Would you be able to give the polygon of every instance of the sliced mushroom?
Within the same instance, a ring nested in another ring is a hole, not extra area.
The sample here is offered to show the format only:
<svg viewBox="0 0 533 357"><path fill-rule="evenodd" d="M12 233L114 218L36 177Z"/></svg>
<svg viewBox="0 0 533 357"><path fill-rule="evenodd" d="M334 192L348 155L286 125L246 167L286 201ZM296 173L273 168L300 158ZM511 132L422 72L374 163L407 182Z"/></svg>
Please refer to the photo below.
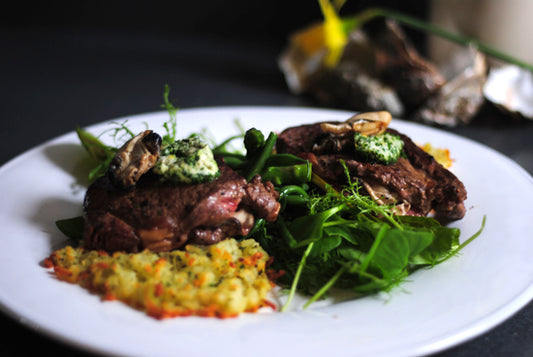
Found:
<svg viewBox="0 0 533 357"><path fill-rule="evenodd" d="M384 132L387 128L392 119L392 117L390 113L386 111L378 111L374 112L371 112L356 114L344 122L338 124L326 123L321 124L322 131L338 135L345 134L351 132L358 132L364 135L378 135Z"/></svg>
<svg viewBox="0 0 533 357"><path fill-rule="evenodd" d="M362 183L365 189L375 202L381 205L391 205L397 203L397 198L390 191L390 190L383 186L378 184L371 185L367 182L363 180L360 180Z"/></svg>
<svg viewBox="0 0 533 357"><path fill-rule="evenodd" d="M340 135L348 133L352 131L352 127L349 123L345 122L343 122L338 124L328 123L321 123L320 125L323 131L327 133L330 133L336 135Z"/></svg>
<svg viewBox="0 0 533 357"><path fill-rule="evenodd" d="M120 148L111 162L108 171L112 183L116 186L122 188L130 188L134 186L142 175L149 171L153 167L160 155L161 137L156 133L150 130L147 130L142 132L128 141Z"/></svg>
<svg viewBox="0 0 533 357"><path fill-rule="evenodd" d="M394 213L397 215L406 215L411 207L410 203L404 200L401 202L395 194L394 194L386 187L376 183L370 184L363 180L359 180L362 182L363 186L369 195L377 204L382 205L387 205L394 206Z"/></svg>

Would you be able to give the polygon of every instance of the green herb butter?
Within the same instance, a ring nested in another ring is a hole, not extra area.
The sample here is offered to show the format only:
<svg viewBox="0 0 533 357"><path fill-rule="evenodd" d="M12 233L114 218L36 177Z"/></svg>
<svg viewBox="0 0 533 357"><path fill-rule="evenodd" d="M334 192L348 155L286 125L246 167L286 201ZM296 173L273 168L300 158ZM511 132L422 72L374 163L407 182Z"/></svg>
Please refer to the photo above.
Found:
<svg viewBox="0 0 533 357"><path fill-rule="evenodd" d="M161 176L163 180L181 184L191 184L205 182L209 182L219 176L220 172L211 150L199 137L192 137L187 139L178 140L171 144L163 145L161 149L161 155L154 167L153 172Z"/></svg>
<svg viewBox="0 0 533 357"><path fill-rule="evenodd" d="M370 136L366 136L359 133L356 133L354 137L355 148L356 152L362 156L368 162L384 164L390 164L396 162L402 153L403 147L403 142L400 137L387 133Z"/></svg>

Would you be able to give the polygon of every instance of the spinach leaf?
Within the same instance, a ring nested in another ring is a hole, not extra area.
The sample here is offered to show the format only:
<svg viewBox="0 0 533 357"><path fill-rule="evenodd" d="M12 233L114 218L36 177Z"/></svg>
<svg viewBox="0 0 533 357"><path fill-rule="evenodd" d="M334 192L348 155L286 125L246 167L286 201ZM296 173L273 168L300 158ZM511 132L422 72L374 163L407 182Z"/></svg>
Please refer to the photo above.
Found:
<svg viewBox="0 0 533 357"><path fill-rule="evenodd" d="M64 234L68 237L76 240L81 241L83 235L84 221L83 217L79 216L58 220L55 223L57 228Z"/></svg>
<svg viewBox="0 0 533 357"><path fill-rule="evenodd" d="M459 242L460 230L442 225L434 218L400 216L394 215L394 207L377 205L370 197L360 194L359 182L351 182L341 191L335 191L313 172L311 185L278 187L282 209L278 221L266 224L261 232L255 232L254 237L275 259L275 268L284 270L285 274L278 283L290 288L288 298L283 310L289 305L296 291L311 295L306 306L323 297L334 287L348 289L363 295L388 290L398 285L413 271L422 267L430 267L447 259L463 247Z"/></svg>

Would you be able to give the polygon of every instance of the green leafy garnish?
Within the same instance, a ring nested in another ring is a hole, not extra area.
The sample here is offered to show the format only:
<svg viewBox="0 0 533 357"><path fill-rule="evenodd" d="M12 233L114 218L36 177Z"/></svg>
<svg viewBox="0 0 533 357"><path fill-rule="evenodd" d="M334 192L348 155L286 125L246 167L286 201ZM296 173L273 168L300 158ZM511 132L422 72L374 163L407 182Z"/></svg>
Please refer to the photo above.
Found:
<svg viewBox="0 0 533 357"><path fill-rule="evenodd" d="M394 206L380 205L370 197L361 193L362 187L357 181L352 182L345 166L348 184L340 191L334 190L316 174L311 174L311 182L276 186L280 194L281 212L276 222L259 221L248 237L255 238L274 259L273 267L277 270L286 272L277 283L289 288L288 300L281 310L286 311L297 291L311 296L305 306L327 295L332 288L348 289L361 296L391 289L399 285L408 275L421 268L435 266L455 255L479 234L481 230L463 244L459 243L460 229L443 226L435 219L428 217L399 216L395 214Z"/></svg>
<svg viewBox="0 0 533 357"><path fill-rule="evenodd" d="M177 113L178 109L172 104L169 98L170 88L168 85L165 85L163 98L164 102L163 106L169 114L169 120L163 124L164 129L166 130L166 134L162 136L162 142L165 143L170 144L174 143L177 138Z"/></svg>
<svg viewBox="0 0 533 357"><path fill-rule="evenodd" d="M77 216L75 217L58 220L55 222L58 229L64 234L68 237L77 241L79 241L82 239L84 224L84 218L81 216Z"/></svg>
<svg viewBox="0 0 533 357"><path fill-rule="evenodd" d="M84 129L77 127L76 132L81 143L95 163L95 167L89 172L88 177L90 181L93 181L100 176L104 175L112 159L115 155L117 148L106 145L99 139Z"/></svg>

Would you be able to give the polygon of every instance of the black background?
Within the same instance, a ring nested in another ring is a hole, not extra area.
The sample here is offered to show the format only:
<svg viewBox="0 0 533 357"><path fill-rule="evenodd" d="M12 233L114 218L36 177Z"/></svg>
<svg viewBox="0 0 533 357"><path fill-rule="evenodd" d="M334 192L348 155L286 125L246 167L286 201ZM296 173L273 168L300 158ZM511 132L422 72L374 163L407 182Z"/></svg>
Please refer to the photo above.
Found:
<svg viewBox="0 0 533 357"><path fill-rule="evenodd" d="M0 22L8 28L70 29L75 30L106 30L156 32L184 35L211 35L281 44L285 42L287 34L322 18L318 2L314 0L273 1L249 1L241 0L227 1L217 0L195 1L182 1L158 0L148 1L132 0L90 1L82 0L69 2L48 1L44 2L30 1L13 2L0 13ZM352 14L369 7L380 6L394 9L424 18L428 8L428 2L412 0L397 1L372 0L346 1L340 14Z"/></svg>
<svg viewBox="0 0 533 357"><path fill-rule="evenodd" d="M173 99L182 107L250 104L254 105L309 104L301 98L289 98L285 82L275 60L285 46L288 34L322 18L318 3L312 0L301 1L218 1L170 1L166 0L144 1L82 1L24 1L5 3L0 14L0 97L4 104L0 108L0 116L5 132L15 132L21 120L26 124L25 129L37 131L27 136L24 144L13 144L21 138L10 136L0 151L0 162L4 162L19 153L16 148L25 149L63 133L65 128L52 123L71 122L70 128L126 115L159 110L162 102L163 85L170 84ZM352 14L368 6L385 5L424 16L427 7L425 1L347 1L341 13ZM251 84L263 91L264 96L257 96L245 88ZM412 32L417 44L424 48L423 34ZM225 89L207 91L205 85L224 85ZM283 104L279 100L279 94L284 95Z"/></svg>

